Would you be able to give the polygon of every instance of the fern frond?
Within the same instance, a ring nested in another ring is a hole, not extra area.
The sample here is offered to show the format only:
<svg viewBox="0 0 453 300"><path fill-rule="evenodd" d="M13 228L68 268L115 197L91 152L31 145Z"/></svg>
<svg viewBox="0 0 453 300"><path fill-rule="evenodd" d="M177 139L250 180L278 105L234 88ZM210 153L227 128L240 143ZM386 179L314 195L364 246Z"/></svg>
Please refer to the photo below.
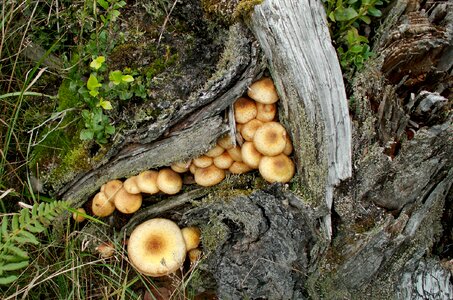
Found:
<svg viewBox="0 0 453 300"><path fill-rule="evenodd" d="M0 285L10 284L16 280L18 276L10 273L22 269L28 266L29 262L29 257L28 253L24 247L31 244L36 245L41 244L36 234L42 233L52 222L60 214L67 209L67 203L64 201L55 201L50 203L45 203L35 204L31 210L26 208L22 209L19 213L12 215L4 215L1 220L0 237Z"/></svg>

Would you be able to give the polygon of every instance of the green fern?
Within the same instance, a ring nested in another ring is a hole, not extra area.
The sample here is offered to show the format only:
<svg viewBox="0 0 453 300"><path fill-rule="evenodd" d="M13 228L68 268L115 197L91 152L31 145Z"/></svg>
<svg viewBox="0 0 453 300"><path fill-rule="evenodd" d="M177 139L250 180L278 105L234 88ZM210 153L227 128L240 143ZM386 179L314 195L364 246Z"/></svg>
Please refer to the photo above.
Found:
<svg viewBox="0 0 453 300"><path fill-rule="evenodd" d="M23 208L19 213L11 215L4 215L1 222L0 245L0 285L5 285L14 282L18 277L14 272L22 269L28 266L29 262L29 257L28 252L24 250L26 245L36 245L41 244L36 235L43 232L57 216L61 214L67 207L66 201L56 201L51 203L44 203L36 204L30 209Z"/></svg>

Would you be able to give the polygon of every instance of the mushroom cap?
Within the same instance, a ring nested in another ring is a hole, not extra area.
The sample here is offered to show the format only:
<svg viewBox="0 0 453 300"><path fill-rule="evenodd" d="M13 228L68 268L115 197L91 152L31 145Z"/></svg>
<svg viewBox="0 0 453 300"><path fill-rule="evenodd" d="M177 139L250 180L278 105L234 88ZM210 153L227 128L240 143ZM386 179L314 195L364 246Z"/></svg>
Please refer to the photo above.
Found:
<svg viewBox="0 0 453 300"><path fill-rule="evenodd" d="M105 217L110 215L114 212L115 208L114 202L108 199L104 192L98 192L94 197L92 203L92 211L94 215L101 217Z"/></svg>
<svg viewBox="0 0 453 300"><path fill-rule="evenodd" d="M137 178L137 176L132 176L124 181L123 186L126 191L131 194L137 194L141 192L136 180Z"/></svg>
<svg viewBox="0 0 453 300"><path fill-rule="evenodd" d="M227 150L228 153L233 160L237 162L242 162L242 158L241 149L239 146L236 146L232 148Z"/></svg>
<svg viewBox="0 0 453 300"><path fill-rule="evenodd" d="M283 149L283 154L287 155L288 156L292 153L293 149L293 146L290 138L289 137L288 133L286 136L286 142L284 150Z"/></svg>
<svg viewBox="0 0 453 300"><path fill-rule="evenodd" d="M106 184L101 187L101 191L104 192L105 196L111 201L113 201L113 199L116 193L123 187L123 183L119 180L115 180L117 179L107 182Z"/></svg>
<svg viewBox="0 0 453 300"><path fill-rule="evenodd" d="M188 251L188 256L191 263L192 264L194 264L201 258L202 252L199 248L195 248L197 249L192 249Z"/></svg>
<svg viewBox="0 0 453 300"><path fill-rule="evenodd" d="M159 192L159 187L158 189L157 183L158 171L152 170L148 170L141 172L137 177L136 182L141 192L150 194L154 194Z"/></svg>
<svg viewBox="0 0 453 300"><path fill-rule="evenodd" d="M223 148L227 150L233 147L234 146L232 140L231 141L231 136L228 134L218 139L217 144Z"/></svg>
<svg viewBox="0 0 453 300"><path fill-rule="evenodd" d="M192 174L196 174L195 173L198 168L195 164L192 163L189 168L189 169Z"/></svg>
<svg viewBox="0 0 453 300"><path fill-rule="evenodd" d="M263 77L263 78L253 83L249 88L247 94L249 97L258 102L265 104L271 104L277 102L279 98L274 85L273 80L267 77Z"/></svg>
<svg viewBox="0 0 453 300"><path fill-rule="evenodd" d="M81 214L85 214L86 214L86 212L84 208L80 207L81 208L77 208L75 212L73 212L72 216L75 221L75 222L79 223L84 221L85 219L86 218Z"/></svg>
<svg viewBox="0 0 453 300"><path fill-rule="evenodd" d="M260 162L259 167L259 171L262 177L267 181L271 183L278 182L284 183L289 182L294 175L295 171L295 166L293 162L290 158L283 154L278 154L280 155L270 157L268 156L263 156Z"/></svg>
<svg viewBox="0 0 453 300"><path fill-rule="evenodd" d="M243 162L253 169L257 169L259 165L259 163L262 157L262 154L258 151L256 149L253 143L254 142L245 142L242 146L241 150Z"/></svg>
<svg viewBox="0 0 453 300"><path fill-rule="evenodd" d="M222 169L227 169L231 166L234 161L231 157L227 151L226 151L221 154L221 155L214 158L213 161L214 165L219 168Z"/></svg>
<svg viewBox="0 0 453 300"><path fill-rule="evenodd" d="M182 180L179 174L175 172L169 168L165 168L160 170L157 179L157 185L160 190L165 193L170 195L178 193L181 190L182 186Z"/></svg>
<svg viewBox="0 0 453 300"><path fill-rule="evenodd" d="M193 160L193 164L199 168L205 168L213 164L213 160L212 158L205 155L202 155L194 159Z"/></svg>
<svg viewBox="0 0 453 300"><path fill-rule="evenodd" d="M198 168L195 172L194 176L196 184L206 187L212 186L217 184L221 182L225 177L225 171L222 169L217 168L215 165L212 165L206 168Z"/></svg>
<svg viewBox="0 0 453 300"><path fill-rule="evenodd" d="M238 162L236 161L230 166L229 171L234 174L241 174L246 173L252 170L252 168L245 163L243 162Z"/></svg>
<svg viewBox="0 0 453 300"><path fill-rule="evenodd" d="M133 266L141 273L154 277L164 276L174 272L183 265L186 255L186 248L184 239L181 231L177 224L170 220L160 218L156 218L147 221L136 227L131 234L128 243L128 256Z"/></svg>
<svg viewBox="0 0 453 300"><path fill-rule="evenodd" d="M265 104L258 102L256 103L257 109L257 114L256 119L257 119L264 122L268 122L273 121L275 117L277 112L277 108L275 103L269 104Z"/></svg>
<svg viewBox="0 0 453 300"><path fill-rule="evenodd" d="M201 232L199 228L192 226L188 227L186 227L181 229L182 234L186 245L186 250L188 251L194 249L198 247L200 242Z"/></svg>
<svg viewBox="0 0 453 300"><path fill-rule="evenodd" d="M284 127L280 123L276 122L269 122L262 125L256 132L253 140L255 147L258 151L264 155L269 156L274 156L282 153L285 147L286 143L286 131Z"/></svg>
<svg viewBox="0 0 453 300"><path fill-rule="evenodd" d="M131 194L127 192L125 188L121 188L116 194L114 198L114 203L117 210L125 214L130 214L135 212L141 207L142 201L142 196L140 193L136 194Z"/></svg>
<svg viewBox="0 0 453 300"><path fill-rule="evenodd" d="M244 140L249 141L253 141L253 138L257 129L263 125L263 122L259 120L255 119L252 119L244 125L241 129L241 134Z"/></svg>
<svg viewBox="0 0 453 300"><path fill-rule="evenodd" d="M234 104L234 114L236 122L240 124L244 124L251 120L255 118L257 114L257 110L255 101L252 100L247 98L242 97L238 99L237 99L235 103Z"/></svg>
<svg viewBox="0 0 453 300"><path fill-rule="evenodd" d="M225 150L225 149L218 145L216 145L216 146L209 150L205 155L212 158L216 157L222 154Z"/></svg>
<svg viewBox="0 0 453 300"><path fill-rule="evenodd" d="M191 161L186 161L188 162L176 162L172 164L170 166L172 170L178 173L184 173L188 171L191 163Z"/></svg>

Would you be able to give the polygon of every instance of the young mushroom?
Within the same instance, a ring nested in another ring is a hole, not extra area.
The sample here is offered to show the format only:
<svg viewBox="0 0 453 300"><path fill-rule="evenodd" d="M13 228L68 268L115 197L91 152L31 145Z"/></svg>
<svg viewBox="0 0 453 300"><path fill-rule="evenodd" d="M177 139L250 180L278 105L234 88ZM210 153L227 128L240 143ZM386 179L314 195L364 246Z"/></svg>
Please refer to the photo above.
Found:
<svg viewBox="0 0 453 300"><path fill-rule="evenodd" d="M240 124L244 124L255 118L257 113L256 105L255 101L252 100L247 98L242 97L238 99L237 99L235 103L234 104L234 114L236 122Z"/></svg>
<svg viewBox="0 0 453 300"><path fill-rule="evenodd" d="M274 120L277 112L277 108L275 103L271 104L265 104L257 102L256 104L257 108L257 114L256 119L259 120L263 122L269 122Z"/></svg>
<svg viewBox="0 0 453 300"><path fill-rule="evenodd" d="M114 204L117 210L125 214L131 214L135 212L141 207L142 201L142 197L141 193L135 194L131 194L127 192L125 188L121 188L116 194L114 198Z"/></svg>
<svg viewBox="0 0 453 300"><path fill-rule="evenodd" d="M136 178L137 185L142 193L153 194L155 194L159 192L159 187L158 189L157 182L158 172L154 170L148 170L142 172L138 175L137 176L137 180Z"/></svg>
<svg viewBox="0 0 453 300"><path fill-rule="evenodd" d="M249 88L247 94L249 97L258 102L265 104L271 104L277 102L279 98L272 80L269 78L265 77L253 83Z"/></svg>
<svg viewBox="0 0 453 300"><path fill-rule="evenodd" d="M258 151L256 149L253 143L254 142L245 142L242 146L241 151L243 162L253 169L257 169L259 165L259 163L262 157L262 154Z"/></svg>
<svg viewBox="0 0 453 300"><path fill-rule="evenodd" d="M295 166L292 160L283 154L278 154L280 155L270 157L268 156L263 156L260 162L259 167L259 171L262 177L267 181L271 183L278 182L284 183L289 182L294 175L295 171Z"/></svg>
<svg viewBox="0 0 453 300"><path fill-rule="evenodd" d="M84 208L80 207L81 208L77 208L75 212L73 212L72 216L76 223L84 222L85 218L82 214L86 214L86 212Z"/></svg>
<svg viewBox="0 0 453 300"><path fill-rule="evenodd" d="M284 127L280 123L276 122L268 122L259 127L256 132L254 136L253 142L255 147L258 151L264 155L269 156L274 156L282 153L285 147L286 143L286 131Z"/></svg>
<svg viewBox="0 0 453 300"><path fill-rule="evenodd" d="M157 185L160 190L165 193L168 194L172 195L177 193L181 190L182 186L182 179L179 174L169 168L164 168L159 171L157 178Z"/></svg>
<svg viewBox="0 0 453 300"><path fill-rule="evenodd" d="M132 176L124 181L123 186L126 191L131 194L137 194L141 192L141 191L137 183L137 176Z"/></svg>
<svg viewBox="0 0 453 300"><path fill-rule="evenodd" d="M108 199L108 200L112 201L116 193L123 187L123 183L119 180L117 180L116 179L108 182L101 187L101 192L103 192Z"/></svg>
<svg viewBox="0 0 453 300"><path fill-rule="evenodd" d="M98 192L94 197L92 201L92 211L94 215L101 217L105 217L110 215L114 212L115 208L114 202L108 198L104 192Z"/></svg>
<svg viewBox="0 0 453 300"><path fill-rule="evenodd" d="M177 224L170 220L160 218L156 218L147 221L137 226L133 231L130 236L128 244L128 256L132 264L140 273L154 277L159 277L173 273L183 265L186 255L186 247L183 235Z"/></svg>
<svg viewBox="0 0 453 300"><path fill-rule="evenodd" d="M194 176L196 184L206 187L212 186L217 184L221 182L225 177L225 171L222 169L217 168L215 165L212 165L206 168L198 168L195 172Z"/></svg>
<svg viewBox="0 0 453 300"><path fill-rule="evenodd" d="M185 242L187 251L194 249L198 247L200 242L201 233L200 229L196 227L190 226L191 227L186 227L181 229L182 234Z"/></svg>

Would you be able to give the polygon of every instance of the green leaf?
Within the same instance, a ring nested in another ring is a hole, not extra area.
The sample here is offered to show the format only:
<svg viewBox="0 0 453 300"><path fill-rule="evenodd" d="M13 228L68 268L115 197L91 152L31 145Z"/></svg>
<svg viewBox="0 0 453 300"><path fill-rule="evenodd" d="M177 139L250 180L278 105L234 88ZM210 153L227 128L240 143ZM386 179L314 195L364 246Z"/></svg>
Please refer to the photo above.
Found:
<svg viewBox="0 0 453 300"><path fill-rule="evenodd" d="M371 22L371 18L365 15L361 15L363 16L360 16L360 19L367 24L370 24Z"/></svg>
<svg viewBox="0 0 453 300"><path fill-rule="evenodd" d="M22 237L28 240L28 244L29 243L36 245L40 244L40 243L35 236L31 233L27 231L23 230L18 233L18 236Z"/></svg>
<svg viewBox="0 0 453 300"><path fill-rule="evenodd" d="M30 261L26 260L25 261L14 263L9 263L2 266L0 264L0 269L4 270L5 271L9 271L18 270L24 268L28 266L29 262Z"/></svg>
<svg viewBox="0 0 453 300"><path fill-rule="evenodd" d="M105 61L105 57L104 56L100 56L96 58L90 63L90 67L96 70L100 69Z"/></svg>
<svg viewBox="0 0 453 300"><path fill-rule="evenodd" d="M2 217L1 232L1 236L3 240L6 240L8 236L8 226L9 222L7 217L6 215Z"/></svg>
<svg viewBox="0 0 453 300"><path fill-rule="evenodd" d="M108 2L104 0L97 0L97 2L103 9L108 10L109 6Z"/></svg>
<svg viewBox="0 0 453 300"><path fill-rule="evenodd" d="M338 21L348 21L353 19L358 16L358 13L352 7L342 8L344 7L339 7L334 11L335 17L335 19Z"/></svg>
<svg viewBox="0 0 453 300"><path fill-rule="evenodd" d="M359 0L348 0L347 3L349 4L353 4L357 2Z"/></svg>
<svg viewBox="0 0 453 300"><path fill-rule="evenodd" d="M102 99L101 99L99 103L99 104L103 109L107 110L111 110L113 108L110 101Z"/></svg>
<svg viewBox="0 0 453 300"><path fill-rule="evenodd" d="M333 10L331 13L330 11L329 18L332 22L335 22L335 15Z"/></svg>
<svg viewBox="0 0 453 300"><path fill-rule="evenodd" d="M99 94L99 91L97 90L92 90L88 93L92 96L95 97Z"/></svg>
<svg viewBox="0 0 453 300"><path fill-rule="evenodd" d="M381 17L382 15L381 11L378 9L374 7L370 7L369 9L368 7L368 13L372 16L377 17Z"/></svg>
<svg viewBox="0 0 453 300"><path fill-rule="evenodd" d="M99 82L95 75L92 73L89 78L87 82L87 87L90 91L95 90L100 87L102 86Z"/></svg>
<svg viewBox="0 0 453 300"><path fill-rule="evenodd" d="M92 131L87 129L83 129L82 131L81 129L80 135L80 139L83 140L92 140L94 136L94 132Z"/></svg>
<svg viewBox="0 0 453 300"><path fill-rule="evenodd" d="M28 259L29 257L27 252L21 249L20 248L13 245L9 245L7 248L9 252L23 259Z"/></svg>
<svg viewBox="0 0 453 300"><path fill-rule="evenodd" d="M349 50L350 52L355 53L361 53L363 49L363 46L361 45L356 45L352 46Z"/></svg>
<svg viewBox="0 0 453 300"><path fill-rule="evenodd" d="M108 124L105 128L105 133L109 134L111 135L115 133L115 127L109 124L109 126Z"/></svg>
<svg viewBox="0 0 453 300"><path fill-rule="evenodd" d="M118 17L120 16L120 12L117 10L113 10L110 14L111 17L111 21L114 22L115 22Z"/></svg>
<svg viewBox="0 0 453 300"><path fill-rule="evenodd" d="M121 71L119 70L115 70L117 71L111 71L109 74L109 79L113 84L118 85L120 84L122 80L122 76L123 76Z"/></svg>
<svg viewBox="0 0 453 300"><path fill-rule="evenodd" d="M127 83L135 81L134 80L134 78L130 75L124 75L120 77L122 78L120 79L124 82L128 82Z"/></svg>
<svg viewBox="0 0 453 300"><path fill-rule="evenodd" d="M18 277L19 276L11 275L10 276L4 277L0 277L0 285L6 285L10 284L15 281Z"/></svg>
<svg viewBox="0 0 453 300"><path fill-rule="evenodd" d="M15 214L16 215L13 215L11 222L11 227L12 231L17 231L19 228L19 215Z"/></svg>

